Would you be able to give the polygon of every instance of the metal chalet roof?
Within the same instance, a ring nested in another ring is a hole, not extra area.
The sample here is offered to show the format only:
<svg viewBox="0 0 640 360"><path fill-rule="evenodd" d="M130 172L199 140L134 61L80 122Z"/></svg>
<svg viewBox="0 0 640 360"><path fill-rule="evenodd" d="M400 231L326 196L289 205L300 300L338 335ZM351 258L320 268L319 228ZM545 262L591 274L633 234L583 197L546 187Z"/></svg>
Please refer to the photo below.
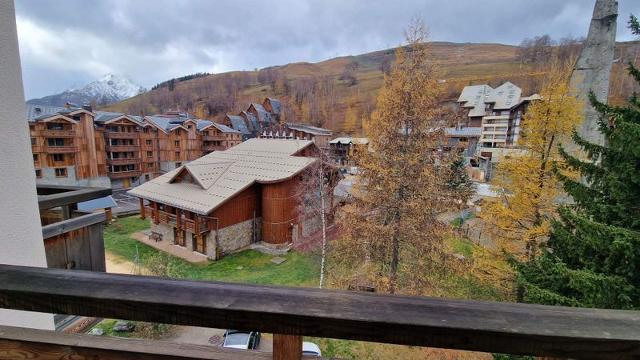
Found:
<svg viewBox="0 0 640 360"><path fill-rule="evenodd" d="M202 215L206 215L254 183L271 183L284 181L296 175L317 160L313 158L292 155L314 143L306 140L270 139L251 139L227 150L213 152L143 184L129 191L131 195L188 210ZM174 182L176 176L186 170L196 182L194 183Z"/></svg>
<svg viewBox="0 0 640 360"><path fill-rule="evenodd" d="M485 101L487 103L494 103L494 109L499 110L505 110L510 109L516 105L518 105L520 102L522 91L519 87L510 82L506 82L494 89L493 89Z"/></svg>
<svg viewBox="0 0 640 360"><path fill-rule="evenodd" d="M268 98L268 100L270 103L273 110L273 113L277 115L278 114L280 114L281 110L281 105L280 100L273 98Z"/></svg>
<svg viewBox="0 0 640 360"><path fill-rule="evenodd" d="M475 85L471 86L465 86L457 102L465 103L461 106L472 109L469 112L469 117L474 117L481 116L485 115L485 101L490 92L494 89L487 85Z"/></svg>
<svg viewBox="0 0 640 360"><path fill-rule="evenodd" d="M54 115L66 115L70 113L85 109L72 107L73 108L60 107L43 105L31 104L26 103L26 117L28 121L35 121L48 118Z"/></svg>
<svg viewBox="0 0 640 360"><path fill-rule="evenodd" d="M315 135L331 135L332 131L328 129L316 127L314 126L303 124L286 123L286 127L294 130L306 132Z"/></svg>
<svg viewBox="0 0 640 360"><path fill-rule="evenodd" d="M272 122L271 113L266 110L263 106L263 105L257 103L253 103L249 106L253 106L256 109L257 113L258 121L263 122Z"/></svg>
<svg viewBox="0 0 640 360"><path fill-rule="evenodd" d="M238 115L227 115L232 125L232 128L244 134L249 134L251 133L248 128L243 117Z"/></svg>

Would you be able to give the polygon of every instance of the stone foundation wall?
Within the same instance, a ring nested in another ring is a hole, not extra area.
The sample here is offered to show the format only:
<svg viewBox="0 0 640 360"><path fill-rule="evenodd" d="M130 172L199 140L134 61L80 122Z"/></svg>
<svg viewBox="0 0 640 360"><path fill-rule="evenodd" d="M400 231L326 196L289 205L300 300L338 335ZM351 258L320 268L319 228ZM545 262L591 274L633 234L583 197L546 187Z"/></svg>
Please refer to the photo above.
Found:
<svg viewBox="0 0 640 360"><path fill-rule="evenodd" d="M219 253L224 254L228 254L249 246L254 240L254 223L252 219L234 225L219 229L218 238ZM209 256L210 249L214 256L216 251L215 230L208 235L207 242L207 250ZM258 219L255 224L256 230L256 241L261 241L261 219Z"/></svg>
<svg viewBox="0 0 640 360"><path fill-rule="evenodd" d="M320 215L316 215L314 216L310 216L305 219L303 219L301 224L302 228L302 237L305 238L316 232L320 230L322 225L321 221L321 217Z"/></svg>

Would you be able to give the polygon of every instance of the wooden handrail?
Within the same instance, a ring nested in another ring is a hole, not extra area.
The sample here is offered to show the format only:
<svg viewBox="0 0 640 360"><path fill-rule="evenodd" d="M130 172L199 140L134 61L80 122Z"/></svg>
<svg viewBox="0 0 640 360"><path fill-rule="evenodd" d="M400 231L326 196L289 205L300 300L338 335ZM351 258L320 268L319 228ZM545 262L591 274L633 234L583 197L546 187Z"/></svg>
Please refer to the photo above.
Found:
<svg viewBox="0 0 640 360"><path fill-rule="evenodd" d="M38 199L39 209L42 210L50 209L55 207L68 205L103 197L111 195L113 191L109 188L94 188L80 187L48 186L38 186L38 192L42 191L42 195L38 194Z"/></svg>
<svg viewBox="0 0 640 360"><path fill-rule="evenodd" d="M45 239L49 238L76 230L89 227L89 226L107 221L107 216L103 211L98 213L92 213L47 225L42 227L43 238Z"/></svg>
<svg viewBox="0 0 640 360"><path fill-rule="evenodd" d="M299 335L467 350L589 359L630 359L640 357L640 312L559 307L511 303L484 302L421 297L395 296L304 288L292 288L199 281L175 280L127 275L0 265L0 308L112 318L218 328L233 328L291 335Z"/></svg>

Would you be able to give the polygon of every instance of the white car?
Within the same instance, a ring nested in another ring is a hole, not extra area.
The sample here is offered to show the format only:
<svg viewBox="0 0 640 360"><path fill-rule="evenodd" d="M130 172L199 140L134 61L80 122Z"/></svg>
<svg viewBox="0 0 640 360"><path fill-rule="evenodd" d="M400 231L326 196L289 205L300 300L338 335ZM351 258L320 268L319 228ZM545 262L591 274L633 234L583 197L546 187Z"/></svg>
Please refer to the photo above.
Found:
<svg viewBox="0 0 640 360"><path fill-rule="evenodd" d="M314 343L310 342L303 342L302 349L302 355L305 356L315 356L319 357L323 355L321 355L321 351L318 345Z"/></svg>
<svg viewBox="0 0 640 360"><path fill-rule="evenodd" d="M257 348L259 344L260 340L260 332L253 332L234 330L226 330L224 336L224 341L222 346L226 348L242 349L247 350L251 349L252 350Z"/></svg>

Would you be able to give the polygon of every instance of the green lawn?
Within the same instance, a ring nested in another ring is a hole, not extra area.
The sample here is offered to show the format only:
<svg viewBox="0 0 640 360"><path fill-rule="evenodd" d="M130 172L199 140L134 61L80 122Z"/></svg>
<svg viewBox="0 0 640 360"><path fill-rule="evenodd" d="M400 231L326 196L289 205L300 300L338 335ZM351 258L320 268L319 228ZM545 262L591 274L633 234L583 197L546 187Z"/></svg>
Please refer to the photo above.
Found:
<svg viewBox="0 0 640 360"><path fill-rule="evenodd" d="M312 256L292 251L283 256L288 260L279 265L270 262L273 256L250 250L226 256L221 260L202 265L196 265L175 257L171 257L172 264L183 277L198 280L215 280L229 282L294 286L316 286L319 278L319 268L317 259ZM115 223L106 226L104 234L105 250L124 260L133 261L137 254L142 264L147 259L160 253L159 251L131 238L130 234L149 228L149 223L136 217L119 218Z"/></svg>

